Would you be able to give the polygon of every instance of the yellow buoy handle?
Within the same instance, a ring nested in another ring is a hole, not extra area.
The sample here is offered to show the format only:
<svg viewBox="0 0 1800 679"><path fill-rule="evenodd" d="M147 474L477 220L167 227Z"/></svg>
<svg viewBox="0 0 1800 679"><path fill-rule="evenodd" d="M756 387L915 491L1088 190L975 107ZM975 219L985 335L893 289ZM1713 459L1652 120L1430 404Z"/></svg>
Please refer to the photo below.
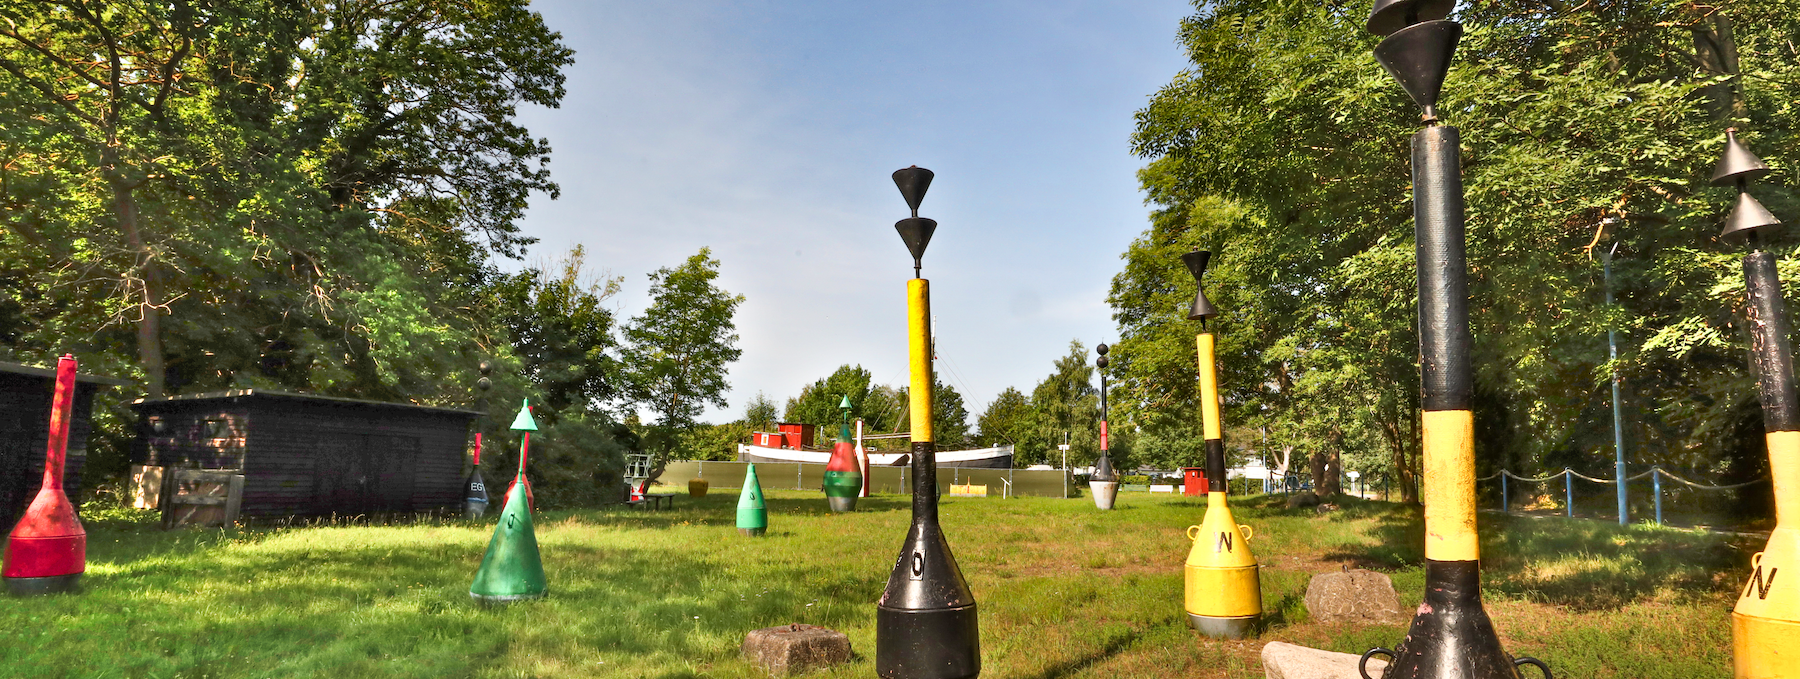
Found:
<svg viewBox="0 0 1800 679"><path fill-rule="evenodd" d="M1189 527L1186 532L1187 536L1190 541L1193 541L1197 539L1197 534L1201 531L1201 527L1197 525Z"/></svg>
<svg viewBox="0 0 1800 679"><path fill-rule="evenodd" d="M1238 527L1244 534L1246 540L1253 538L1253 529L1247 525L1240 524Z"/></svg>
<svg viewBox="0 0 1800 679"><path fill-rule="evenodd" d="M1765 553L1760 551L1753 554L1751 561L1751 568L1754 569L1760 567L1760 562Z"/></svg>

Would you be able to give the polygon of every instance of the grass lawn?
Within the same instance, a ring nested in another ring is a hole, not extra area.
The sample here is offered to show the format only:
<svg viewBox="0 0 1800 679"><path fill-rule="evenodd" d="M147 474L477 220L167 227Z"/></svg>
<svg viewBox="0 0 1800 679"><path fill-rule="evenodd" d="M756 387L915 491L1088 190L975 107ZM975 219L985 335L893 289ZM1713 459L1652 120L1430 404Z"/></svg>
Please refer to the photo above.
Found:
<svg viewBox="0 0 1800 679"><path fill-rule="evenodd" d="M873 677L874 610L910 515L905 496L867 497L855 514L832 515L819 492L770 491L770 534L760 539L739 538L733 527L736 490L721 490L701 500L678 497L675 511L598 510L552 511L536 517L551 593L546 600L484 611L466 593L493 526L458 522L163 532L133 518L89 518L89 564L83 594L0 602L0 675L35 677L757 677L736 651L746 631L800 621L845 631L858 655L851 664L816 677ZM1387 503L1353 501L1331 514L1279 508L1274 497L1237 500L1237 518L1255 528L1268 628L1258 641L1205 640L1186 628L1180 603L1186 527L1199 521L1205 506L1201 499L1128 492L1115 512L1099 513L1088 499L943 499L942 521L980 605L985 677L1262 677L1258 654L1264 640L1282 640L1351 653L1400 641L1403 626L1331 626L1311 621L1301 600L1310 575L1356 565L1389 572L1409 608L1423 596L1420 512ZM1728 614L1749 557L1762 541L1649 527L1483 514L1486 602L1509 652L1546 659L1560 677L1730 677Z"/></svg>

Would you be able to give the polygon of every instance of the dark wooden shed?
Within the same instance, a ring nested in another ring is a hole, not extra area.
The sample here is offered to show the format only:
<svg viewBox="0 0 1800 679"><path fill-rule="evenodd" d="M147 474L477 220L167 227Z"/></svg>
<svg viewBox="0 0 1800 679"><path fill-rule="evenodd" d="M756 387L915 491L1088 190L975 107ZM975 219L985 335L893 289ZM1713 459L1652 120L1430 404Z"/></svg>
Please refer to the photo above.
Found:
<svg viewBox="0 0 1800 679"><path fill-rule="evenodd" d="M55 389L56 372L54 368L41 368L0 361L0 531L10 531L41 487L48 435L49 420ZM78 375L65 467L64 489L71 501L79 503L87 440L91 427L91 410L95 393L102 388L127 385L125 381L89 375Z"/></svg>
<svg viewBox="0 0 1800 679"><path fill-rule="evenodd" d="M150 467L234 470L243 476L239 516L268 518L426 511L460 508L468 431L477 411L252 389L139 400L130 405L141 416L133 463Z"/></svg>

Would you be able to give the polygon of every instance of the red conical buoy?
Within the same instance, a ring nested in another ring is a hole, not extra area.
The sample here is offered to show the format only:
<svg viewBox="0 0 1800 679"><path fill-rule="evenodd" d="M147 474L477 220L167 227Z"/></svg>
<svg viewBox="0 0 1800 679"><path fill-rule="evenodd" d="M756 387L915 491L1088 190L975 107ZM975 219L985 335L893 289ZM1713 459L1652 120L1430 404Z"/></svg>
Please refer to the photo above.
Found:
<svg viewBox="0 0 1800 679"><path fill-rule="evenodd" d="M63 489L63 474L76 385L76 361L70 354L59 358L42 486L38 494L11 533L5 551L4 566L0 573L10 593L22 596L56 593L74 590L85 567L86 535Z"/></svg>

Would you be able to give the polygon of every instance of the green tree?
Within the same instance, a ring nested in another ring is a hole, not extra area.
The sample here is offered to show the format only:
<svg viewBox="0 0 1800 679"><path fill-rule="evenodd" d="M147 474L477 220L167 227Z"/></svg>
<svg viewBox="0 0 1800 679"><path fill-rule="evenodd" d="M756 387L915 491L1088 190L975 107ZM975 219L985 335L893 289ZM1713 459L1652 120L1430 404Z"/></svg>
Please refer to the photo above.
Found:
<svg viewBox="0 0 1800 679"><path fill-rule="evenodd" d="M1098 457L1098 431L1099 411L1098 394L1093 367L1087 362L1087 350L1079 340L1071 340L1068 354L1054 361L1054 371L1036 385L1029 400L1033 413L1031 419L1036 427L1022 444L1015 447L1015 464L1061 463L1061 453L1057 448L1066 438L1071 446L1068 457L1070 466L1085 466Z"/></svg>
<svg viewBox="0 0 1800 679"><path fill-rule="evenodd" d="M840 404L846 396L851 401L851 418L864 418L866 427L880 429L887 423L874 417L863 408L872 388L872 374L860 366L843 365L830 375L803 387L797 396L787 400L783 418L787 422L812 424L824 428L836 427L840 420Z"/></svg>
<svg viewBox="0 0 1800 679"><path fill-rule="evenodd" d="M1728 480L1761 473L1753 400L1742 357L1741 286L1733 252L1704 244L1729 204L1729 192L1705 186L1727 123L1745 125L1768 156L1794 148L1796 2L1726 2L1703 6L1667 0L1594 4L1506 3L1465 6L1457 14L1467 29L1438 108L1463 134L1480 465L1524 470L1565 464L1600 470L1590 451L1606 449L1604 330L1619 326L1626 341L1620 363L1637 413L1627 436L1636 461L1711 468ZM1245 288L1220 325L1251 354L1232 357L1231 383L1257 386L1227 398L1243 423L1267 424L1272 436L1311 454L1361 456L1353 447L1380 444L1402 490L1411 491L1417 467L1417 377L1407 141L1418 111L1370 56L1377 38L1361 30L1367 7L1286 0L1229 0L1201 5L1179 31L1193 63L1140 110L1132 149L1152 161L1140 176L1154 206L1150 246L1173 249L1196 244L1219 250L1217 289ZM1603 307L1593 247L1620 240L1630 255L1617 266L1620 305ZM1779 216L1796 206L1791 191L1772 187L1759 195ZM1121 317L1150 319L1150 296L1119 300ZM1216 200L1244 212L1242 219L1220 219ZM1159 406L1143 391L1144 418Z"/></svg>
<svg viewBox="0 0 1800 679"><path fill-rule="evenodd" d="M605 404L621 396L619 366L611 352L618 348L613 333L614 316L602 304L618 292L621 279L604 276L594 280L583 272L585 250L578 245L556 264L556 273L533 267L500 279L490 288L499 320L513 340L513 352L522 359L524 372L531 379L543 419L554 422L560 413L572 411L605 412Z"/></svg>
<svg viewBox="0 0 1800 679"><path fill-rule="evenodd" d="M740 357L733 317L744 296L731 294L716 286L719 262L711 257L710 248L703 248L679 267L664 267L650 274L652 302L643 314L633 319L625 328L626 345L623 359L635 399L660 416L656 425L666 429L683 429L693 425L705 404L725 407L727 365Z"/></svg>
<svg viewBox="0 0 1800 679"><path fill-rule="evenodd" d="M966 448L970 443L969 412L961 394L948 384L939 381L935 384L933 394L933 436L938 449L953 450Z"/></svg>
<svg viewBox="0 0 1800 679"><path fill-rule="evenodd" d="M988 447L1007 445L1019 446L1035 432L1033 413L1029 400L1015 388L1009 386L991 402L977 420L978 433L976 437L977 445Z"/></svg>
<svg viewBox="0 0 1800 679"><path fill-rule="evenodd" d="M758 392L746 406L746 412L742 421L754 430L763 431L773 431L780 414L774 402L764 392Z"/></svg>
<svg viewBox="0 0 1800 679"><path fill-rule="evenodd" d="M511 121L518 102L556 106L570 53L521 1L468 5L441 1L207 4L62 0L9 4L0 42L0 85L17 95L0 100L0 127L12 171L27 175L0 188L12 210L0 270L21 284L2 306L13 309L15 355L30 358L58 354L70 337L87 337L106 358L89 364L133 371L152 394L230 386L270 385L385 398L444 398L448 369L466 367L475 331L457 311L486 274L485 253L514 254L525 243L513 225L531 191L556 192L542 166L549 149Z"/></svg>
<svg viewBox="0 0 1800 679"><path fill-rule="evenodd" d="M678 439L676 457L689 460L724 461L736 459L736 446L749 438L751 427L742 421L719 424L697 424L681 431Z"/></svg>
<svg viewBox="0 0 1800 679"><path fill-rule="evenodd" d="M214 3L58 0L0 4L0 103L0 354L40 364L73 350L87 370L137 378L151 396L234 387L267 387L426 403L467 404L474 363L484 357L507 360L511 338L475 305L496 275L490 256L516 256L527 242L513 226L531 192L556 193L545 169L549 148L513 121L518 103L557 106L570 51L521 0L471 5L440 0ZM102 415L90 471L122 471L127 416Z"/></svg>

